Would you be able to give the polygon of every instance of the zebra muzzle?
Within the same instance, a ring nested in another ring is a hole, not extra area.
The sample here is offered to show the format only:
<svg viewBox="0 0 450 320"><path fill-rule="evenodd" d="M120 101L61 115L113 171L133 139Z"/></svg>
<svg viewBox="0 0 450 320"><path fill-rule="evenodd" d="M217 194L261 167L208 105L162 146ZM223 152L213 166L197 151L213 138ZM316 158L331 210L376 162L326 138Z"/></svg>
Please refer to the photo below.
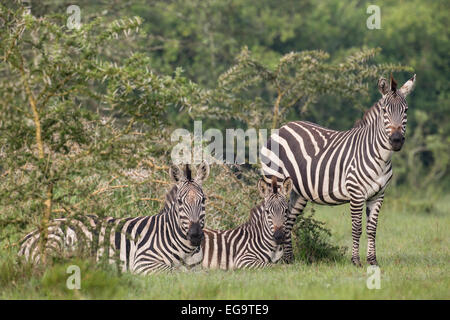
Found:
<svg viewBox="0 0 450 320"><path fill-rule="evenodd" d="M197 246L199 246L204 237L204 234L201 226L200 223L192 223L189 228L187 235L188 240L190 241L192 245Z"/></svg>
<svg viewBox="0 0 450 320"><path fill-rule="evenodd" d="M285 236L284 230L280 228L281 229L276 229L273 235L275 241L277 245L279 245L283 243Z"/></svg>
<svg viewBox="0 0 450 320"><path fill-rule="evenodd" d="M400 132L396 131L389 137L389 140L394 151L398 151L401 150L402 147L405 140L405 137Z"/></svg>

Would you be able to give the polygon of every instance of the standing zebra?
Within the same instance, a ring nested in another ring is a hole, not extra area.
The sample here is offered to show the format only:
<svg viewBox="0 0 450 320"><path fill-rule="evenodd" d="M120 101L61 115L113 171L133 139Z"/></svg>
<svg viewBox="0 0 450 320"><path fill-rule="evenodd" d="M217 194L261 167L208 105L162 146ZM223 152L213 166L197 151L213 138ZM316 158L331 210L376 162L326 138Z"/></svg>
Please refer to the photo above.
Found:
<svg viewBox="0 0 450 320"><path fill-rule="evenodd" d="M390 84L382 77L378 82L378 88L382 96L380 100L372 106L352 129L345 131L337 131L321 127L316 124L303 121L291 122L281 127L278 133L271 136L267 144L262 150L262 170L264 178L268 181L273 176L279 178L292 177L294 186L290 202L290 213L286 222L286 238L284 252L284 261L289 262L293 260L291 237L291 231L297 217L303 210L308 200L319 204L336 205L350 202L353 244L352 249L352 262L360 267L359 242L362 231L362 214L364 203L366 203L367 226L366 230L368 241L367 260L369 264L377 265L375 243L378 214L382 204L385 190L392 176L391 158L394 151L399 151L404 143L408 108L406 97L412 90L416 79L415 75L397 91L397 84L391 75Z"/></svg>
<svg viewBox="0 0 450 320"><path fill-rule="evenodd" d="M176 166L170 167L169 174L176 183L166 196L165 206L158 215L119 219L110 217L104 219L94 216L88 216L77 218L65 218L53 220L49 228L49 234L45 252L58 255L73 254L87 249L98 259L107 258L111 264L118 261L123 271L127 270L133 273L147 274L156 271L170 270L188 263L194 254L199 251L202 238L205 218L205 196L202 189L202 182L209 176L209 165L204 162L197 167L197 176L193 179L189 165L183 170ZM40 261L40 233L36 230L27 235L24 239L18 254L34 264Z"/></svg>
<svg viewBox="0 0 450 320"><path fill-rule="evenodd" d="M278 261L283 256L284 224L289 205L286 197L292 189L292 179L286 178L279 189L275 178L269 185L262 179L258 181L258 188L261 195L264 199L260 204L251 209L249 221L233 229L222 231L204 229L204 239L201 246L203 254L202 267L207 268L233 269L242 268L254 268L267 266Z"/></svg>

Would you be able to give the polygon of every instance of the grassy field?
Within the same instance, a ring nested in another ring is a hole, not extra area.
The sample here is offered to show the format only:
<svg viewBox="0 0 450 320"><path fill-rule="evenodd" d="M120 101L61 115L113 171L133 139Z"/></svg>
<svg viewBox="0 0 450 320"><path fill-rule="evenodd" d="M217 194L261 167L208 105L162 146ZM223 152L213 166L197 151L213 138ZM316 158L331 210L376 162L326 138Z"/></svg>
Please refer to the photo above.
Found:
<svg viewBox="0 0 450 320"><path fill-rule="evenodd" d="M2 255L0 274L0 299L7 299L450 299L450 289L449 251L450 245L449 229L450 225L450 197L441 198L434 206L430 207L417 200L396 199L388 196L380 217L377 241L378 259L381 269L381 289L368 289L366 285L367 277L366 263L363 268L356 268L349 262L350 254L348 249L343 258L333 262L320 262L309 264L297 260L293 265L277 265L269 269L261 270L241 270L232 272L214 271L175 272L170 274L162 274L145 277L118 273L110 268L98 267L87 261L73 261L55 265L47 270L36 271L14 265L12 255ZM326 227L332 231L331 240L342 246L351 247L351 224L347 206L331 207L316 206L316 218L327 223ZM67 290L66 283L68 276L66 269L71 263L81 267L81 290ZM362 235L361 258L365 262L366 237Z"/></svg>

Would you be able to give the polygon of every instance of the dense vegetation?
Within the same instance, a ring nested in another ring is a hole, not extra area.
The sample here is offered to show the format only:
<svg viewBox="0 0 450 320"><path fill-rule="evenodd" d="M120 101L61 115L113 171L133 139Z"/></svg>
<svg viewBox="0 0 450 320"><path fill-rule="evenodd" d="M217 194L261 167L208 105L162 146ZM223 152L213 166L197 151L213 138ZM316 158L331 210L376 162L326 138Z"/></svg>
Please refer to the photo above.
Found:
<svg viewBox="0 0 450 320"><path fill-rule="evenodd" d="M51 218L92 213L99 215L131 216L157 213L170 182L167 173L172 146L170 135L176 127L192 130L194 120L203 120L203 130L210 128L275 128L290 120L308 120L337 129L348 129L379 96L376 87L377 78L393 73L400 84L417 73L417 88L409 98L407 139L404 149L394 156L394 180L387 196L396 195L402 205L423 215L446 211L437 205L449 190L450 147L448 62L450 49L448 39L448 3L444 1L383 1L378 4L381 9L381 29L370 30L366 26L368 2L360 1L251 1L247 0L101 1L78 1L81 26L74 28L69 27L68 1L49 0L24 6L22 1L8 1L0 5L0 251L10 258L16 253L18 240L28 231L37 227L43 231ZM228 228L244 221L251 207L258 201L256 189L258 166L214 165L211 177L205 187L209 199L208 226L216 228ZM339 261L345 253L345 242L333 239L334 225L324 226L311 209L296 228L297 256L302 262ZM0 281L7 282L22 270L4 270ZM401 197L404 193L413 195L419 192L427 198Z"/></svg>

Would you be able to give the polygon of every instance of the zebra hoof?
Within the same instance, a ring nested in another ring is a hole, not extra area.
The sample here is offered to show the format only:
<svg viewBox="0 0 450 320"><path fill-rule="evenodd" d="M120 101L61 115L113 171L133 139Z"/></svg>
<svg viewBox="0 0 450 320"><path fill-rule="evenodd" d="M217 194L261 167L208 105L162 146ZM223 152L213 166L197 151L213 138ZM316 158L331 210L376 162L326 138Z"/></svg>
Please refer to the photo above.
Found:
<svg viewBox="0 0 450 320"><path fill-rule="evenodd" d="M354 265L358 267L362 267L362 265L359 258L352 258L351 260Z"/></svg>

